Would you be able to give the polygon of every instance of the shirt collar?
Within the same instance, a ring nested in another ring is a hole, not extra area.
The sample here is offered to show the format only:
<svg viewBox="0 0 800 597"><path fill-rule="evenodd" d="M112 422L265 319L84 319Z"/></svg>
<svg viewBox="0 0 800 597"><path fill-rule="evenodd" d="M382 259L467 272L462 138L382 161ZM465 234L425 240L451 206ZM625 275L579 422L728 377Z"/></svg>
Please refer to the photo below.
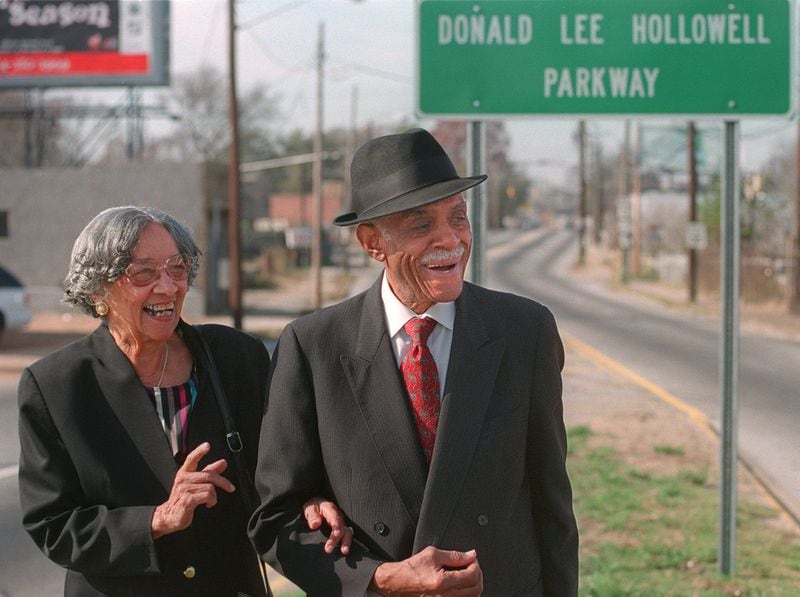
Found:
<svg viewBox="0 0 800 597"><path fill-rule="evenodd" d="M395 295L391 289L384 271L381 286L381 296L386 315L387 325L390 337L394 337L409 319L419 316L400 301ZM453 330L456 309L453 301L442 303L434 303L423 315L433 318L439 324L451 331Z"/></svg>

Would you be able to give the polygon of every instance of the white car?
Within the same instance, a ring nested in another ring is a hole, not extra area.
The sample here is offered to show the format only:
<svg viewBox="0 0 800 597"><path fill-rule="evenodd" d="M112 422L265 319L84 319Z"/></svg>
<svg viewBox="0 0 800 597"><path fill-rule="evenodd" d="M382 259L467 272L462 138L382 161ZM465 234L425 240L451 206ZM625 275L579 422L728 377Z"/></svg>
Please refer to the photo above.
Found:
<svg viewBox="0 0 800 597"><path fill-rule="evenodd" d="M15 276L0 266L0 338L4 330L23 326L31 320L31 314L27 307L27 294L23 286Z"/></svg>

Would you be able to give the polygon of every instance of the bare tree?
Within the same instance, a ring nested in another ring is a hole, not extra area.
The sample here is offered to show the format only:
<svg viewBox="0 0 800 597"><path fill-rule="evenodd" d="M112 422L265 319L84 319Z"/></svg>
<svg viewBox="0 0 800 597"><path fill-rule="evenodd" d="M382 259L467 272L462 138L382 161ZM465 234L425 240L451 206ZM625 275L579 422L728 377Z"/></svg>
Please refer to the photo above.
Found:
<svg viewBox="0 0 800 597"><path fill-rule="evenodd" d="M190 159L212 162L225 160L231 135L228 119L227 80L221 72L211 66L202 66L194 72L176 76L170 92L164 99L171 107L171 111L179 115L180 119L175 131L159 140L156 155L178 159ZM257 86L240 95L239 102L241 154L243 161L273 157L275 149L270 126L279 113L279 97L264 86Z"/></svg>

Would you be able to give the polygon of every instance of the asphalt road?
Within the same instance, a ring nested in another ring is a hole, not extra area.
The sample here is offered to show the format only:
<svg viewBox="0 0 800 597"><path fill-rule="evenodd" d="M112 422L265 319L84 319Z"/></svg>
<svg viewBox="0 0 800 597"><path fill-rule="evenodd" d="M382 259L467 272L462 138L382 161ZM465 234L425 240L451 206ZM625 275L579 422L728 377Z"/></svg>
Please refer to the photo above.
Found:
<svg viewBox="0 0 800 597"><path fill-rule="evenodd" d="M489 249L489 285L534 298L551 307L562 330L589 344L704 413L713 425L719 428L721 398L719 375L720 330L718 323L696 316L675 313L635 299L625 298L599 288L592 289L563 275L564 269L576 261L577 251L574 231L548 231L518 234L512 241ZM753 334L740 334L739 385L739 453L796 518L800 518L800 407L798 401L798 372L800 368L800 344Z"/></svg>
<svg viewBox="0 0 800 597"><path fill-rule="evenodd" d="M42 597L63 595L64 571L44 557L21 527L17 477L17 467L19 451L17 428L16 381L1 380L0 385L0 597Z"/></svg>

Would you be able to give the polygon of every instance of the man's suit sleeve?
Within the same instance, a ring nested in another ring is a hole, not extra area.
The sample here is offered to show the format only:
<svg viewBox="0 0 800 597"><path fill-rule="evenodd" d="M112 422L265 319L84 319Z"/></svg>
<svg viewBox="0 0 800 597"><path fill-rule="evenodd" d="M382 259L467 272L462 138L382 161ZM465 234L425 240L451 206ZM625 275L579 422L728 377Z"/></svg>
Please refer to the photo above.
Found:
<svg viewBox="0 0 800 597"><path fill-rule="evenodd" d="M531 467L533 510L541 551L544 591L546 595L572 596L578 593L578 532L572 506L572 492L566 468L567 444L563 413L561 370L564 364L564 350L553 315L544 309L537 343L531 415L529 423L528 461Z"/></svg>
<svg viewBox="0 0 800 597"><path fill-rule="evenodd" d="M21 449L19 472L19 485L24 528L48 558L60 565L85 574L104 574L117 576L138 575L159 572L157 552L151 534L152 506L109 508L101 504L87 505L82 502L83 494L77 472L51 418L44 398L30 370L26 368L21 377L18 389L19 411L19 437Z"/></svg>
<svg viewBox="0 0 800 597"><path fill-rule="evenodd" d="M382 562L355 541L349 556L343 557L337 549L332 555L324 554L325 533L309 530L302 513L302 505L310 498L320 496L337 501L330 494L317 426L325 426L325 421L318 420L315 405L315 390L311 368L291 324L282 334L271 365L268 403L262 423L256 478L256 486L262 503L251 518L248 531L256 550L263 559L311 595L365 595L376 567ZM348 437L342 437L341 442L348 442Z"/></svg>

